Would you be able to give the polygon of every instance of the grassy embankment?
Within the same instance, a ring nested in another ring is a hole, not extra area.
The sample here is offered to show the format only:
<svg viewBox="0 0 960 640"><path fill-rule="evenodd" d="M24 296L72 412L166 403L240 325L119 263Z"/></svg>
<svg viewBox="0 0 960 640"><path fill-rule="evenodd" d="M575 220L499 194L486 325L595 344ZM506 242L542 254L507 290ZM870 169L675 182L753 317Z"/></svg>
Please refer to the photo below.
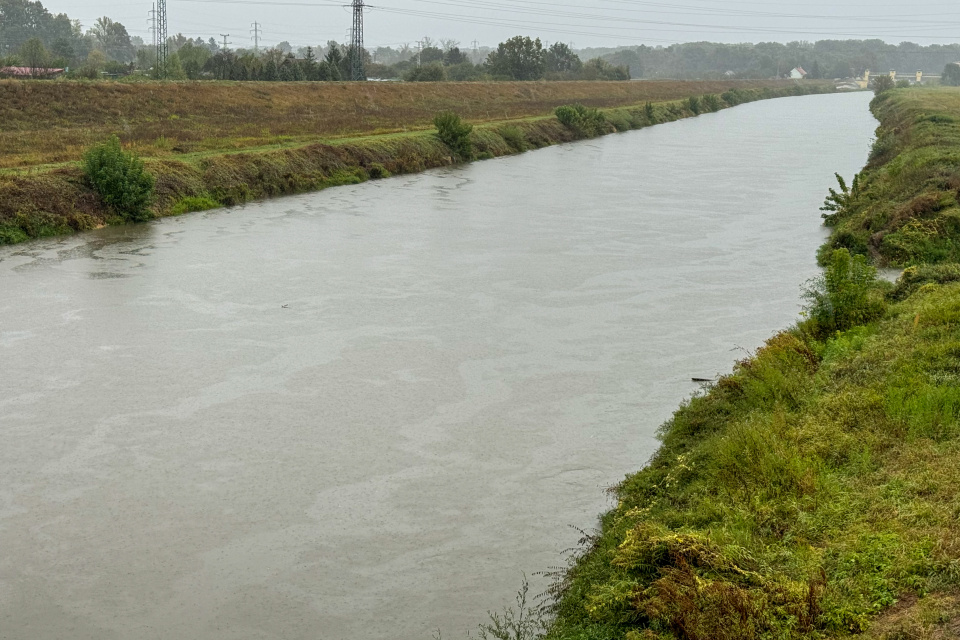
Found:
<svg viewBox="0 0 960 640"><path fill-rule="evenodd" d="M307 83L152 83L142 84L0 81L0 244L94 228L116 220L84 179L78 162L85 149L117 133L126 147L140 153L157 182L152 214L163 216L277 195L302 192L451 164L451 152L432 132L432 120L439 111L454 111L477 126L471 135L477 158L501 156L577 139L585 134L562 125L551 113L558 106L574 102L604 110L611 133L671 121L753 100L833 90L832 85L773 82L649 82L357 84ZM710 96L690 102L692 96Z"/></svg>
<svg viewBox="0 0 960 640"><path fill-rule="evenodd" d="M858 178L855 197L845 198L832 221L837 228L829 246L851 247L882 262L912 264L896 286L877 283L866 260L824 250L822 258L830 266L812 298L809 317L774 338L711 389L682 406L661 431L662 447L645 470L627 478L617 489L618 506L602 518L601 528L561 583L557 619L547 637L553 640L649 639L720 640L863 637L879 640L960 639L960 268L957 264L960 175L960 90L909 89L882 94L872 105L882 125L868 166Z"/></svg>

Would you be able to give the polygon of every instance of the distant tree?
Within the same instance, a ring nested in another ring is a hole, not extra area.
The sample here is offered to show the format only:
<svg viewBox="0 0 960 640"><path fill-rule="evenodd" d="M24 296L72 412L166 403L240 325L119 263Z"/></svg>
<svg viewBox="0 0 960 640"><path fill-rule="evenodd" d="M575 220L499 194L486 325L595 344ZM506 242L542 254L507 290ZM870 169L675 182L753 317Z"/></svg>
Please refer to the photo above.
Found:
<svg viewBox="0 0 960 640"><path fill-rule="evenodd" d="M76 50L71 40L66 38L59 38L51 45L51 54L57 59L63 61L64 64L69 65L73 64L77 56Z"/></svg>
<svg viewBox="0 0 960 640"><path fill-rule="evenodd" d="M336 42L331 41L328 45L328 51L325 57L325 61L327 64L331 75L330 80L335 81L341 80L344 76L342 70L344 63L344 58L339 46Z"/></svg>
<svg viewBox="0 0 960 640"><path fill-rule="evenodd" d="M36 75L38 70L45 69L49 63L50 55L39 38L31 38L21 47L19 55L25 65L30 68L32 73Z"/></svg>
<svg viewBox="0 0 960 640"><path fill-rule="evenodd" d="M275 46L274 48L280 51L284 54L288 54L293 52L293 47L288 41L284 41Z"/></svg>
<svg viewBox="0 0 960 640"><path fill-rule="evenodd" d="M468 56L461 51L459 47L455 46L446 50L443 57L443 64L447 66L454 66L469 62Z"/></svg>
<svg viewBox="0 0 960 640"><path fill-rule="evenodd" d="M191 42L187 42L176 54L179 59L186 77L192 80L199 79L207 63L211 56L209 49L205 46L198 46Z"/></svg>
<svg viewBox="0 0 960 640"><path fill-rule="evenodd" d="M124 25L105 16L98 19L90 32L95 39L99 47L108 57L121 62L131 62L135 57L135 51L128 33Z"/></svg>
<svg viewBox="0 0 960 640"><path fill-rule="evenodd" d="M440 63L434 63L419 67L414 67L403 79L409 82L441 82L447 80L445 68Z"/></svg>
<svg viewBox="0 0 960 640"><path fill-rule="evenodd" d="M941 84L947 86L960 86L960 64L955 63L951 63L946 65L942 73L941 80Z"/></svg>
<svg viewBox="0 0 960 640"><path fill-rule="evenodd" d="M807 78L812 79L819 79L823 78L823 72L819 62L816 59L810 67Z"/></svg>
<svg viewBox="0 0 960 640"><path fill-rule="evenodd" d="M525 81L542 79L545 71L545 56L542 43L539 39L533 40L529 37L517 36L507 41L499 44L497 50L489 54L486 65L493 76Z"/></svg>
<svg viewBox="0 0 960 640"><path fill-rule="evenodd" d="M422 65L427 65L435 63L443 63L445 55L443 50L437 47L431 46L425 46L415 57L418 62Z"/></svg>
<svg viewBox="0 0 960 640"><path fill-rule="evenodd" d="M579 71L583 64L579 56L573 52L567 44L561 42L557 42L552 45L545 51L544 58L546 72L560 74L567 72L572 72Z"/></svg>

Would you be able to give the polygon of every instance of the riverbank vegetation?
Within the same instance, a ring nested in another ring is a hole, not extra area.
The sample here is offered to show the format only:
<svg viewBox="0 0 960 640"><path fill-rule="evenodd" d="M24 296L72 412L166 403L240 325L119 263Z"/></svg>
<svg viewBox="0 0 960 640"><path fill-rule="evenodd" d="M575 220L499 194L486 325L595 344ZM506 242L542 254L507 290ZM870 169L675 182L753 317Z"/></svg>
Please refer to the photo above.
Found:
<svg viewBox="0 0 960 640"><path fill-rule="evenodd" d="M616 487L617 507L602 518L600 531L585 538L583 549L555 588L557 618L547 636L552 640L729 640L862 637L877 640L934 640L960 637L960 362L960 267L948 245L952 234L944 221L960 186L950 181L958 170L960 90L907 90L884 91L872 105L882 124L869 166L838 203L834 237L823 252L824 276L808 285L806 315L796 326L777 335L708 390L685 403L661 430L662 447L646 468ZM895 286L879 279L868 259L887 262L883 241L849 250L840 236L876 219L903 228L916 219L926 234L904 256L912 265Z"/></svg>
<svg viewBox="0 0 960 640"><path fill-rule="evenodd" d="M118 84L56 83L11 83L16 98L3 107L18 129L0 132L0 164L18 168L0 171L0 245L124 222L95 189L77 161L88 146L80 143L97 131L93 145L118 133L125 150L143 158L146 171L155 178L149 215L162 216L237 204L260 198L303 192L437 167L468 159L504 156L602 133L639 128L692 116L687 96L708 93L719 109L748 101L834 90L829 83L631 83L475 84L423 89L415 85L231 85L228 92L214 84L184 86L158 83L134 88ZM585 104L602 116L604 127L589 131L563 125L553 111L566 103ZM460 118L460 128L446 128L447 120L439 121L452 136L442 141L434 128L438 112ZM331 104L352 105L333 125L322 118L333 110ZM324 127L343 133L342 137L318 135ZM56 158L61 164L29 167ZM37 140L32 148L23 147L22 139ZM378 125L395 129L370 130ZM83 109L66 108L86 103Z"/></svg>

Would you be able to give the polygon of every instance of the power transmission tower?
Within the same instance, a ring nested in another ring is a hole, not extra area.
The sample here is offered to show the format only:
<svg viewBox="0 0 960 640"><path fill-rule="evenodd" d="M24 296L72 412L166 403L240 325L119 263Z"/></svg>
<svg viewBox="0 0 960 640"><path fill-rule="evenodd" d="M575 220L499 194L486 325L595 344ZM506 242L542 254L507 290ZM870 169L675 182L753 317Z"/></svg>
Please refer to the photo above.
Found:
<svg viewBox="0 0 960 640"><path fill-rule="evenodd" d="M157 31L156 33L157 22L156 17L157 19L156 3L154 2L150 11L147 12L149 17L147 21L149 23L152 40L153 47L156 48L157 42Z"/></svg>
<svg viewBox="0 0 960 640"><path fill-rule="evenodd" d="M259 23L255 22L252 29L253 37L255 48L255 53L259 55L259 51L260 33L261 29Z"/></svg>
<svg viewBox="0 0 960 640"><path fill-rule="evenodd" d="M228 47L228 45L233 43L228 42L227 39L230 35L231 34L220 34L220 35L223 39L223 51L227 53Z"/></svg>
<svg viewBox="0 0 960 640"><path fill-rule="evenodd" d="M363 13L365 5L363 0L353 0L353 23L351 35L352 61L352 80L357 81L365 80L363 19Z"/></svg>
<svg viewBox="0 0 960 640"><path fill-rule="evenodd" d="M167 0L157 0L155 19L156 59L156 72L158 77L162 79L167 77L167 68L168 48L167 41L168 35Z"/></svg>
<svg viewBox="0 0 960 640"><path fill-rule="evenodd" d="M472 42L473 48L473 61L476 65L479 61L479 43L476 39Z"/></svg>

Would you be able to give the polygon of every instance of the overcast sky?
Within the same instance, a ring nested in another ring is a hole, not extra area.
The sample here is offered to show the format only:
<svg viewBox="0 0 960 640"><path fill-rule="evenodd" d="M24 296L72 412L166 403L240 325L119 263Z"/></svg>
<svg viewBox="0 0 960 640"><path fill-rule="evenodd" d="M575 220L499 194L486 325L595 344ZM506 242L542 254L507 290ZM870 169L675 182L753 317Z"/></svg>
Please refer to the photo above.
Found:
<svg viewBox="0 0 960 640"><path fill-rule="evenodd" d="M784 0L557 0L372 0L365 14L367 48L413 43L424 37L459 40L466 49L475 41L488 47L517 34L536 36L548 42L565 41L579 48L645 44L652 46L694 41L745 42L864 38L879 38L895 44L907 40L921 44L944 43L960 41L960 4L934 0L918 0L912 3L823 1L795 2ZM262 25L264 44L271 45L286 40L296 46L346 40L351 21L350 10L343 6L353 0L292 0L273 2L265 0L168 0L169 33L208 37L228 33L232 48L251 46L251 28L255 21ZM106 15L125 24L129 32L150 41L148 14L154 0L41 0L51 12L64 12L88 26L99 16Z"/></svg>

